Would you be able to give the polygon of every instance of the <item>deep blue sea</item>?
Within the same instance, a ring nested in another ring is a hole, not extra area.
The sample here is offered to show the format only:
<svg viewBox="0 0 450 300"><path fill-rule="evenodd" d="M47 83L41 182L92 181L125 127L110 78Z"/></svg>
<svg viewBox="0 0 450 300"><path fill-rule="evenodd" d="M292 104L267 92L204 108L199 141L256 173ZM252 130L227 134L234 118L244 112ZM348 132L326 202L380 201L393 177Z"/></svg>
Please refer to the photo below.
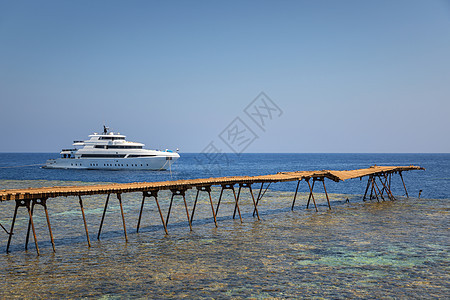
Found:
<svg viewBox="0 0 450 300"><path fill-rule="evenodd" d="M419 190L423 190L422 197L443 199L450 197L450 154L288 154L284 153L272 154L224 154L220 157L213 157L203 154L181 153L181 157L173 166L171 170L163 171L113 171L91 170L53 170L40 168L48 158L57 158L60 154L52 153L0 153L0 180L47 180L70 181L99 182L146 182L185 179L222 176L257 175L273 174L285 171L322 170L344 170L364 168L374 165L416 165L424 167L427 171L420 171L404 172L404 178L412 195L418 195ZM348 182L341 183L325 182L330 188L330 192L354 194L364 193L365 183L358 180L352 180ZM274 190L292 191L297 183L279 183L271 185ZM403 188L398 181L394 181L394 189L401 193Z"/></svg>
<svg viewBox="0 0 450 300"><path fill-rule="evenodd" d="M337 183L327 180L326 187L330 197L332 209L328 209L322 185L315 189L318 213L311 207L306 210L307 184L301 182L295 210L290 209L297 182L273 183L258 206L261 221L252 216L253 206L248 190L242 193L240 203L243 221L233 219L234 199L230 191L225 192L217 217L217 229L212 220L209 198L204 194L199 198L191 231L186 220L183 199L175 199L166 236L154 200L146 199L140 232L135 231L143 194L122 194L128 237L128 243L124 239L122 221L117 198L111 196L100 241L97 236L106 195L85 196L83 200L92 247L87 247L83 222L77 197L48 199L48 209L57 252L52 251L43 207L35 206L34 219L41 255L37 257L32 238L28 251L24 249L28 220L25 209L19 210L9 255L5 253L8 236L0 227L0 298L99 298L278 299L306 298L327 299L412 299L450 299L449 220L450 176L450 154L240 154L206 154L180 153L181 157L168 171L53 170L40 168L47 159L59 157L52 153L0 153L0 189L64 185L86 185L98 182L146 182L223 176L272 174L283 171L316 170L342 170L364 168L374 165L418 165L427 170L404 172L403 176L410 197L406 199L404 188L398 175L392 177L392 189L397 201L362 200L367 181L355 179ZM0 223L9 231L14 210L14 201L0 202ZM161 190L159 200L164 215L168 210L170 193ZM191 212L196 191L188 191L186 201ZM212 200L217 205L220 189L212 188Z"/></svg>

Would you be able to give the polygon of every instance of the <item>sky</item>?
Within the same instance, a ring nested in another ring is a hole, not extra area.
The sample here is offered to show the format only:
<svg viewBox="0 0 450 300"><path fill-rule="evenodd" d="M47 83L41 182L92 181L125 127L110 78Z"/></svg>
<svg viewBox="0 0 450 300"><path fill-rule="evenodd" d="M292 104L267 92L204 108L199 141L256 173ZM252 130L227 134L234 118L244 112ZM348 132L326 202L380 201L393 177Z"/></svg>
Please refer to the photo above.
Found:
<svg viewBox="0 0 450 300"><path fill-rule="evenodd" d="M173 1L19 1L0 0L0 152L57 152L94 132L101 132L103 124L152 149L179 148L181 152L203 152L215 149L222 152L363 153L450 152L450 1L431 0L347 1Z"/></svg>

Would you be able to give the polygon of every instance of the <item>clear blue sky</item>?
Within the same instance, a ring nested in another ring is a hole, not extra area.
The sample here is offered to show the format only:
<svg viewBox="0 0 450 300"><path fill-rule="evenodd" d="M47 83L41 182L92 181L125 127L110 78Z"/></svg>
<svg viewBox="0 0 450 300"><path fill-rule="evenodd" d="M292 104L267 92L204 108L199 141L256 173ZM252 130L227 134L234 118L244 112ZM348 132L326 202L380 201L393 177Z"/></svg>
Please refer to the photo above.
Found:
<svg viewBox="0 0 450 300"><path fill-rule="evenodd" d="M450 152L450 2L437 0L373 1L51 1L0 1L0 152L56 152L95 131L100 131L103 123L150 148L180 148L181 152L200 152L212 141L225 152L231 152L218 136L237 116L259 136L245 151L250 152ZM243 110L263 90L284 113L271 119L263 132Z"/></svg>

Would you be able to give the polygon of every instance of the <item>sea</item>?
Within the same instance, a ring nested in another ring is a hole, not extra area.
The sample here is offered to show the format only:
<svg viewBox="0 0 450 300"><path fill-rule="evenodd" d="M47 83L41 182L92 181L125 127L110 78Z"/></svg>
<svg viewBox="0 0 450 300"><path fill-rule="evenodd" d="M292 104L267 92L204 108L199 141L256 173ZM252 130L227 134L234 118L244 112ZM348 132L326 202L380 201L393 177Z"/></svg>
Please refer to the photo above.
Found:
<svg viewBox="0 0 450 300"><path fill-rule="evenodd" d="M19 209L9 253L5 253L9 235L0 227L0 298L71 298L120 299L128 298L213 299L444 299L450 298L449 221L450 177L450 154L372 154L202 153L180 153L180 159L167 171L54 170L41 168L47 159L59 157L57 153L0 153L0 189L107 183L145 182L225 176L262 175L286 171L311 170L346 170L364 168L374 165L416 165L426 168L402 173L408 196L399 175L392 176L392 190L396 200L362 199L368 178L340 182L324 181L332 205L329 210L322 183L314 188L318 211L312 206L306 207L309 189L305 181L300 182L295 208L290 210L297 182L272 183L258 204L260 220L253 215L253 203L247 188L240 195L241 222L239 217L233 218L234 198L230 189L224 192L215 227L208 193L201 193L196 208L191 232L188 224L183 199L175 196L166 235L153 197L146 199L140 229L136 230L143 193L122 194L128 241L125 240L119 203L113 194L110 199L100 238L96 239L107 195L84 196L83 201L91 243L88 248L78 197L50 198L47 202L49 217L57 251L52 249L45 213L41 206L36 206L33 216L40 252L38 257L32 238L26 251L25 244L28 221L26 209ZM0 202L0 224L10 231L15 205L15 201ZM171 193L160 190L158 199L163 213L167 214ZM192 213L196 190L186 192L187 205ZM221 188L212 187L212 200L216 206ZM261 187L254 183L253 190L256 195Z"/></svg>

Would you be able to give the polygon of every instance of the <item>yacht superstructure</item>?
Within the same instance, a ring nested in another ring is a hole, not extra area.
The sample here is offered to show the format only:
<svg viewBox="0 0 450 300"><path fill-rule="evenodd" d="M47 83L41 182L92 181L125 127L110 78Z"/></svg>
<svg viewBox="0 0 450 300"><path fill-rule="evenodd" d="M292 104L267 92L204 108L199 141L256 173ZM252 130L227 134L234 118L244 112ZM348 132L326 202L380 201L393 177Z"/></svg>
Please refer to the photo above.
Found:
<svg viewBox="0 0 450 300"><path fill-rule="evenodd" d="M169 169L172 164L180 157L178 153L168 150L163 151L144 149L144 144L136 142L127 141L126 136L110 131L108 127L104 126L104 130L101 134L96 133L89 135L89 139L84 141L74 141L72 149L63 149L60 153L61 157L57 159L49 159L46 163L45 168L84 169L134 170L162 170Z"/></svg>

